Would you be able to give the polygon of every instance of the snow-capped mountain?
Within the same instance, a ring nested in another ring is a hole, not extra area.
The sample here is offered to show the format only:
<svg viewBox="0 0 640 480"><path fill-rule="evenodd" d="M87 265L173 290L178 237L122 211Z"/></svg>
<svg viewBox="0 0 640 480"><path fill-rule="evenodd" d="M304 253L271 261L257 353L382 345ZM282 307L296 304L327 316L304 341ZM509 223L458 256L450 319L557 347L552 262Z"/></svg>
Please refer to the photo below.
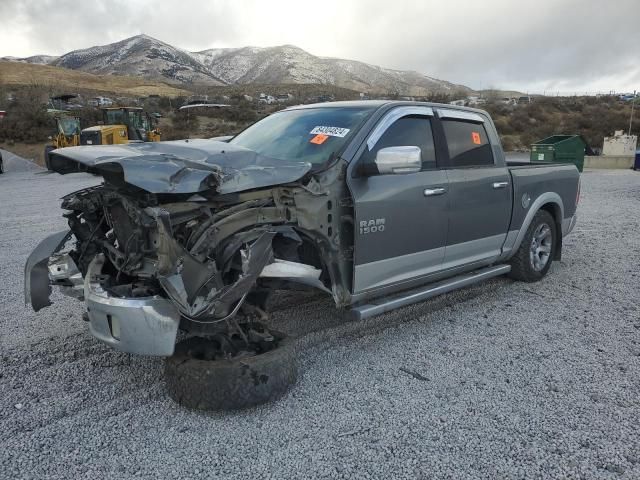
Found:
<svg viewBox="0 0 640 480"><path fill-rule="evenodd" d="M396 93L404 95L423 95L429 92L460 90L470 91L467 87L436 79L417 72L387 69L357 61L315 56L295 46L224 48L211 49L198 52L189 52L175 47L146 35L139 35L112 44L73 51L59 57L38 56L12 60L47 64L99 74L131 75L180 83L217 85L230 84L281 84L286 83L309 84L328 84L360 91L376 93Z"/></svg>
<svg viewBox="0 0 640 480"><path fill-rule="evenodd" d="M397 93L405 95L420 95L435 91L449 91L455 89L469 90L468 88L426 76L417 72L392 70L356 61L315 56L295 46L287 45L267 48L250 47L229 49L215 49L194 53L217 77L230 84L268 84L287 83L310 84L329 84L360 91Z"/></svg>
<svg viewBox="0 0 640 480"><path fill-rule="evenodd" d="M224 84L190 53L145 35L139 35L112 44L73 51L62 56L55 60L52 65L89 72L96 74L103 74L138 76L153 79L162 79L180 83L203 83L215 85L220 85Z"/></svg>

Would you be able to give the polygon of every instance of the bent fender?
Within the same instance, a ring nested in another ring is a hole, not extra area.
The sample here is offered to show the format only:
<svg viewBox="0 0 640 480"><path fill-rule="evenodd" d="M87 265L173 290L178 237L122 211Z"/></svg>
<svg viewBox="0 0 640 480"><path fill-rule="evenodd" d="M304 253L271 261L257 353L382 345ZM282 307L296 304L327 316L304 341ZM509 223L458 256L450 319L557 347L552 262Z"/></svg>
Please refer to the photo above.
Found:
<svg viewBox="0 0 640 480"><path fill-rule="evenodd" d="M29 256L25 265L24 282L25 304L30 305L36 312L52 304L49 298L51 293L48 267L49 257L61 249L71 236L71 231L68 229L48 236L42 241L38 245Z"/></svg>

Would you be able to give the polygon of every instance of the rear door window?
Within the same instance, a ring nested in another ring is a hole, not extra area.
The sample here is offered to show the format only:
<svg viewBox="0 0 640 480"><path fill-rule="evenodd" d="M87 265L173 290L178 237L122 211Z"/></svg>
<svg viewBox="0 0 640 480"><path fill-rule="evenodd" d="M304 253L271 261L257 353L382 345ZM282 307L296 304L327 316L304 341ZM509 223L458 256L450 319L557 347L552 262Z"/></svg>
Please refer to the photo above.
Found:
<svg viewBox="0 0 640 480"><path fill-rule="evenodd" d="M448 147L450 166L454 168L461 167L475 167L490 166L494 165L494 159L492 150L484 125L480 123L475 123L466 121L445 119L441 121Z"/></svg>

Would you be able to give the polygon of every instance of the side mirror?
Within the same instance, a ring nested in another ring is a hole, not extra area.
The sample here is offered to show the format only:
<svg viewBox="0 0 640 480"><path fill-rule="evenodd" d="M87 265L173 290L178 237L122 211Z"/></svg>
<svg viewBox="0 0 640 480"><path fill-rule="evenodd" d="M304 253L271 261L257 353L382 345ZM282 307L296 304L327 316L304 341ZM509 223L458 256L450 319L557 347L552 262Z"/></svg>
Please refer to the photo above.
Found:
<svg viewBox="0 0 640 480"><path fill-rule="evenodd" d="M400 174L415 173L420 171L422 166L421 149L416 146L394 146L380 149L376 155L375 162L379 174Z"/></svg>

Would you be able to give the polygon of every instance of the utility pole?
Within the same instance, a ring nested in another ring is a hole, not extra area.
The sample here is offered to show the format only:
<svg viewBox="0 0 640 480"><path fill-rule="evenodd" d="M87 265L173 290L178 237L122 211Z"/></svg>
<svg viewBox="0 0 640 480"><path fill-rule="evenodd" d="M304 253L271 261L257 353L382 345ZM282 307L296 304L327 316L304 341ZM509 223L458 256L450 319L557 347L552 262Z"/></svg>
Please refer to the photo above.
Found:
<svg viewBox="0 0 640 480"><path fill-rule="evenodd" d="M632 106L631 110L629 128L628 135L631 136L631 131L633 118L634 108L636 101L636 90L634 90L634 96L632 100Z"/></svg>

